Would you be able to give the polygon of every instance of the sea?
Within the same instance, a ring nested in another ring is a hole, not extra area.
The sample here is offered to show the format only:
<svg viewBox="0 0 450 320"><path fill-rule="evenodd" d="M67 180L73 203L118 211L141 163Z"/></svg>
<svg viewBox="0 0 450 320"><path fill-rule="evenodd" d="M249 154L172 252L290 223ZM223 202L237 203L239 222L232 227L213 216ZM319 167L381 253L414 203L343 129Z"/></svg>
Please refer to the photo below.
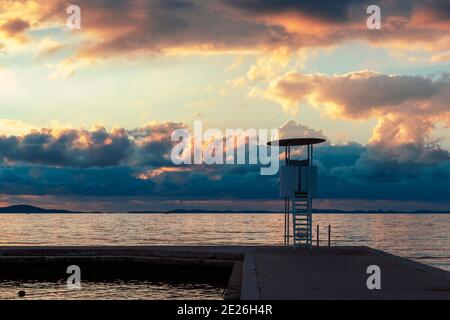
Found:
<svg viewBox="0 0 450 320"><path fill-rule="evenodd" d="M0 214L0 246L73 246L120 245L282 245L284 214L136 214L122 213L110 214L88 213L86 214ZM328 246L328 226L331 230L330 245L335 246L369 246L439 268L450 271L450 214L313 214L314 237L319 225L319 245ZM134 281L118 279L110 282L84 282L81 290L68 290L65 282L20 281L0 280L0 299L221 299L225 287L203 283L163 283L139 280ZM26 291L26 297L18 297L18 291Z"/></svg>

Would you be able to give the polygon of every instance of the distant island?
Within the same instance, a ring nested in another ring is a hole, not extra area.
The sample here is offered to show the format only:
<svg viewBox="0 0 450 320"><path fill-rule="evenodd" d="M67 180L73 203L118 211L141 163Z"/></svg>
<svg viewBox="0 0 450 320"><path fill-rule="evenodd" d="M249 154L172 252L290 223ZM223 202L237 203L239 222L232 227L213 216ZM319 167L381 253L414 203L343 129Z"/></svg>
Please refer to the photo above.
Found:
<svg viewBox="0 0 450 320"><path fill-rule="evenodd" d="M4 207L0 207L0 213L76 213L68 210L50 209L46 209L34 206L21 204L19 205L15 205Z"/></svg>
<svg viewBox="0 0 450 320"><path fill-rule="evenodd" d="M259 214L282 213L279 211L247 210L236 211L234 210L216 210L194 209L173 209L175 210L161 211L129 211L123 213L135 214L158 214L162 213L167 214L206 214L210 213L219 214ZM27 214L52 214L61 213L65 214L88 213L96 213L100 214L109 213L121 213L123 212L107 212L97 211L93 212L73 211L62 209L48 209L30 205L21 204L19 205L15 205L4 207L0 207L0 214L10 213ZM401 213L410 214L443 214L450 213L450 210L446 211L426 210L427 209L411 211L387 210L351 210L325 209L314 209L312 213L335 214L403 214Z"/></svg>

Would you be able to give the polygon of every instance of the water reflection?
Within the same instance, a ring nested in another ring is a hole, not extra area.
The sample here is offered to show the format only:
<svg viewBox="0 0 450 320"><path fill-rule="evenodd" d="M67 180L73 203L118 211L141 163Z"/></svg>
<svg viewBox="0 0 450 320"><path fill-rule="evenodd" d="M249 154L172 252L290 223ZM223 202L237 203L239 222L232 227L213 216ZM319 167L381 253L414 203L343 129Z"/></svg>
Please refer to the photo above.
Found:
<svg viewBox="0 0 450 320"><path fill-rule="evenodd" d="M107 282L88 282L84 281L80 290L68 290L64 281L58 282L29 281L25 282L15 281L0 281L0 299L37 300L41 299L56 300L64 300L68 299L73 300L82 299L95 300L99 299L130 300L164 300L168 299L173 300L216 300L221 299L224 288L200 283L194 284L190 283L186 284L181 283L173 284L160 282L140 281L125 281L118 280ZM19 291L25 291L26 295L22 297L17 296Z"/></svg>
<svg viewBox="0 0 450 320"><path fill-rule="evenodd" d="M279 214L262 215L234 214L169 214L37 214L25 215L1 214L0 219L0 245L179 245L282 245L283 216ZM450 270L450 215L341 215L315 214L314 225L320 224L322 239L326 240L327 234L326 225L332 225L332 245L367 245L442 268Z"/></svg>

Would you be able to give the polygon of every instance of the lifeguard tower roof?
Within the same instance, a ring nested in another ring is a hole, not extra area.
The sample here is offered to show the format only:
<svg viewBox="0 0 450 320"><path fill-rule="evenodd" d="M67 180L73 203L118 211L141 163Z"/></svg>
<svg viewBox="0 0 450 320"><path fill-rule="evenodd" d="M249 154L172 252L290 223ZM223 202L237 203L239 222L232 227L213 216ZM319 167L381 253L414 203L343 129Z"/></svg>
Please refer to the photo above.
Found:
<svg viewBox="0 0 450 320"><path fill-rule="evenodd" d="M325 139L315 138L295 138L291 139L284 139L276 141L272 141L268 142L269 146L273 145L278 146L298 146L313 145L322 143L326 141Z"/></svg>

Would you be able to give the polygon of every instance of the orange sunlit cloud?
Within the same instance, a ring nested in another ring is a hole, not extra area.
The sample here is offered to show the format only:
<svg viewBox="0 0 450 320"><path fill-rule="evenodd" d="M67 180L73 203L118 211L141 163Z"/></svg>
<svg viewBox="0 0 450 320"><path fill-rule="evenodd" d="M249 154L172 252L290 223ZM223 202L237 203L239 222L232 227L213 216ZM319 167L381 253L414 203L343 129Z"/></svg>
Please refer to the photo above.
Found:
<svg viewBox="0 0 450 320"><path fill-rule="evenodd" d="M399 12L394 4L387 2L382 4L384 29L381 34L368 31L365 24L367 17L364 4L353 1L343 2L341 8L328 3L321 6L321 12L302 2L295 4L290 2L275 4L261 0L249 1L217 0L207 2L195 0L184 4L151 0L148 1L119 1L114 3L90 1L78 1L82 14L82 28L78 33L84 40L79 43L76 53L61 65L53 76L70 76L76 69L93 61L122 55L180 54L218 52L243 53L278 50L282 47L295 51L305 47L330 46L347 41L362 40L389 48L419 48L442 53L450 49L450 42L448 30L447 7L443 6L441 10L431 8L417 1L411 0L412 10ZM57 25L64 29L67 16L65 10L66 2L62 0L36 1L10 1L0 0L0 31L8 37L20 42L26 41L28 31Z"/></svg>

